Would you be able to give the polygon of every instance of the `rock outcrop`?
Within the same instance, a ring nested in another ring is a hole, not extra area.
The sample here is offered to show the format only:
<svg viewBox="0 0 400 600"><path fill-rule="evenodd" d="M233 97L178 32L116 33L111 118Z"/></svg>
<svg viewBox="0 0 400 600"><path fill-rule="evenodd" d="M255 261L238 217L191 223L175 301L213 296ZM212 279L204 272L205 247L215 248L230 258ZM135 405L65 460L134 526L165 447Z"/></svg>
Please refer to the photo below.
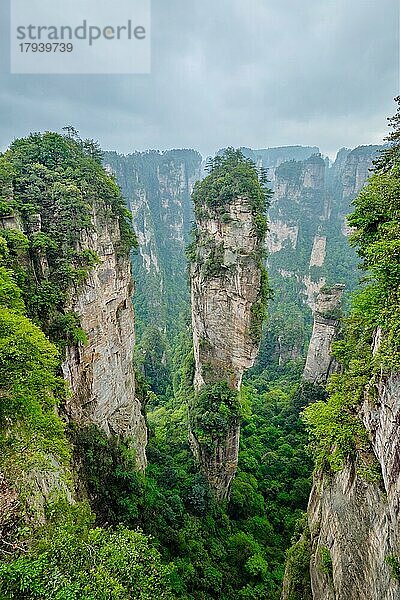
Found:
<svg viewBox="0 0 400 600"><path fill-rule="evenodd" d="M19 300L11 306L13 310L7 328L14 322L22 346L18 353L26 352L29 375L37 369L43 382L43 389L36 380L27 378L26 388L9 391L27 404L23 411L12 410L12 417L2 423L3 442L0 481L0 505L4 506L4 518L0 518L0 530L10 531L18 518L38 524L46 521L46 512L52 502L65 501L71 504L76 500L79 474L73 463L71 441L63 424L68 419L76 426L97 425L106 435L127 439L135 452L137 468L145 469L147 432L140 402L136 397L133 352L135 337L132 298L133 287L129 249L135 238L126 219L126 207L115 184L83 150L81 144L67 137L49 133L20 140L3 158L9 167L9 187L0 185L2 198L10 203L0 220L2 244L9 252L2 254L2 271L15 276L10 288ZM69 386L63 387L60 377L61 370ZM2 295L2 311L10 310ZM17 374L10 382L16 386L20 378ZM3 345L6 338L3 320Z"/></svg>
<svg viewBox="0 0 400 600"><path fill-rule="evenodd" d="M308 506L308 518L307 531L292 549L291 554L295 556L301 549L302 561L296 561L304 567L303 573L296 572L296 563L289 555L283 589L282 600L290 600L294 597L318 600L400 600L400 439L398 433L400 418L400 375L390 375L370 384L376 393L365 393L364 400L358 410L358 417L365 427L370 443L370 451L364 450L349 458L339 471L331 472L318 471L314 474L313 485ZM310 381L316 383L327 380L323 369L331 370L327 350L333 333L326 330L327 339L322 343L320 352L315 348L311 360L307 359L307 371ZM378 329L373 344L373 353L377 351L381 342L381 335ZM315 360L322 353L326 359L321 361ZM299 576L304 579L304 586L299 585ZM300 595L293 597L293 589ZM321 328L318 340L323 338Z"/></svg>
<svg viewBox="0 0 400 600"><path fill-rule="evenodd" d="M359 416L367 430L372 447L372 454L368 461L376 461L382 476L382 480L371 481L364 473L365 459L349 459L341 471L329 476L320 472L315 474L308 510L308 517L311 536L311 560L310 569L313 600L398 600L400 596L400 582L398 577L400 562L400 443L398 432L400 417L400 377L396 375L383 379L377 385L377 399L372 403L366 399L360 408ZM321 548L328 552L331 560L331 568L328 574L321 566Z"/></svg>
<svg viewBox="0 0 400 600"><path fill-rule="evenodd" d="M265 193L259 182L255 169L234 153L227 155L222 166L217 167L196 189L194 197L196 220L191 252L191 287L193 336L195 369L194 376L194 398L190 411L190 441L193 452L205 476L214 490L218 501L228 498L230 485L237 468L241 410L240 391L243 373L254 364L259 346L267 285L262 261L265 231L264 200L255 205L254 198L258 193L261 200ZM218 173L235 181L237 160L246 173L240 184L250 190L248 194L236 195L233 190L229 198L225 188L224 202L218 199Z"/></svg>
<svg viewBox="0 0 400 600"><path fill-rule="evenodd" d="M259 339L251 335L254 307L259 299L261 280L260 266L256 257L261 242L254 231L251 208L247 197L236 197L229 205L229 218L225 217L226 222L222 222L218 214L209 214L196 221L199 241L199 250L191 269L192 319L195 365L194 386L197 394L206 386L225 379L231 389L239 391L244 371L253 365L258 351ZM218 498L223 500L227 497L231 481L236 471L239 446L240 420L238 415L230 424L222 439L214 440L211 452L192 428L190 440L195 455Z"/></svg>
<svg viewBox="0 0 400 600"><path fill-rule="evenodd" d="M314 324L307 355L303 376L305 380L311 383L321 385L325 385L329 376L338 369L338 365L332 355L332 343L336 340L339 329L339 320L341 312L341 301L344 289L343 285L339 284L330 288L322 289L316 298L314 314Z"/></svg>
<svg viewBox="0 0 400 600"><path fill-rule="evenodd" d="M350 460L342 470L330 477L316 473L308 507L308 517L311 536L311 554L310 571L313 600L398 600L400 596L400 586L394 575L390 561L397 558L399 547L395 540L399 531L399 520L392 515L385 489L381 489L379 485L366 481L357 471L358 464Z"/></svg>
<svg viewBox="0 0 400 600"><path fill-rule="evenodd" d="M147 440L147 431L139 400L135 397L135 377L133 361L133 351L135 340L135 325L132 301L133 287L130 257L119 253L120 233L117 219L110 216L104 220L104 206L95 205L92 216L92 229L83 231L79 243L79 250L89 249L97 255L98 263L91 271L77 294L72 294L69 308L79 316L81 325L87 337L87 343L68 347L63 365L63 373L73 392L72 397L67 401L66 412L73 421L82 424L95 424L107 434L131 439L135 448L138 467L143 469L146 465L145 451Z"/></svg>
<svg viewBox="0 0 400 600"><path fill-rule="evenodd" d="M197 220L200 247L191 271L192 309L192 317L195 359L195 369L194 384L197 391L209 381L208 372L212 366L213 378L216 374L229 375L229 382L233 388L240 389L243 372L253 365L258 349L257 340L252 339L251 332L252 308L257 301L260 290L260 269L256 255L260 247L260 241L254 230L248 197L237 197L229 205L229 217L224 224L216 214Z"/></svg>
<svg viewBox="0 0 400 600"><path fill-rule="evenodd" d="M333 165L319 155L319 147L289 146L255 150L242 148L244 155L266 170L275 193L269 210L268 263L271 285L280 301L272 303L270 335L273 339L271 345L281 364L295 356L301 356L311 332L315 296L325 284L344 283L348 292L354 289L357 258L347 241L349 230L346 221L351 202L367 177L379 146L363 146L353 150L341 149ZM185 311L189 297L184 267L185 263L184 250L193 217L190 196L194 182L203 177L201 156L193 150L175 150L162 153L156 152L137 153L125 156L106 152L105 161L110 171L114 172L133 213L135 227L140 244L139 254L134 258L137 303L138 335L140 340L146 323L157 328L162 338L164 331L167 338L175 333L179 315ZM287 345L293 336L274 329L274 312L284 302L291 305L289 311L293 314L293 301L296 305L297 321L304 321L303 333L298 332L296 348Z"/></svg>

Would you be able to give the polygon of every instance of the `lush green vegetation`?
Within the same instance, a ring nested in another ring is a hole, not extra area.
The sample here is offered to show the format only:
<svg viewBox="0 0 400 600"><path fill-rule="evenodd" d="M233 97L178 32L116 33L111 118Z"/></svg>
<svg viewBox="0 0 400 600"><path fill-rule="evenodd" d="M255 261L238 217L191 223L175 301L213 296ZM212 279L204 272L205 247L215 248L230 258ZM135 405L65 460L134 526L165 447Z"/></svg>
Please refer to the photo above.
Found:
<svg viewBox="0 0 400 600"><path fill-rule="evenodd" d="M303 520L299 520L298 525L298 529L295 533L294 540L296 540L286 554L286 570L287 576L285 580L287 587L285 591L289 600L313 600L311 588L310 563L311 557L310 531L309 530L306 515Z"/></svg>
<svg viewBox="0 0 400 600"><path fill-rule="evenodd" d="M68 503L74 494L74 478L72 474L72 447L61 414L61 407L69 392L60 374L61 353L45 334L51 336L62 348L65 343L86 341L77 316L65 308L68 293L85 279L98 258L89 250L79 250L77 244L79 236L92 230L92 209L101 210L104 226L108 219L119 220L121 244L116 250L126 254L135 239L127 220L128 215L116 183L106 175L99 163L99 153L94 143L66 137L55 134L33 135L25 140L17 140L0 159L0 183L1 217L4 227L0 232L0 460L2 503L0 553L0 595L4 600L21 599L139 599L170 598L168 569L162 565L159 554L141 532L120 528L94 527L95 516L89 508L79 503L72 506Z"/></svg>
<svg viewBox="0 0 400 600"><path fill-rule="evenodd" d="M400 557L393 555L388 555L385 560L386 562L390 567L391 568L393 577L399 582L400 582Z"/></svg>
<svg viewBox="0 0 400 600"><path fill-rule="evenodd" d="M116 219L120 230L120 240L116 250L124 255L137 243L130 224L130 216L117 184L103 169L100 162L101 155L95 143L89 140L83 141L78 138L76 132L69 130L66 137L55 133L33 134L27 138L15 141L7 152L0 157L0 176L1 194L0 213L4 222L16 219L15 227L2 229L0 233L7 243L7 255L4 260L5 266L14 270L16 279L23 292L28 315L43 328L59 344L85 340L77 318L72 314L66 314L65 309L69 293L80 286L99 259L90 247L82 249L78 243L83 233L90 236L93 231L95 213L98 227L105 225L107 218ZM17 228L19 223L24 233Z"/></svg>
<svg viewBox="0 0 400 600"><path fill-rule="evenodd" d="M229 214L229 206L236 197L244 197L248 199L252 212L254 228L262 241L267 230L266 212L272 193L269 187L265 170L258 172L252 160L246 158L241 151L228 148L223 154L209 160L207 167L209 175L203 180L196 183L192 197L194 205L196 218L200 220L207 213L207 209L214 211L220 216Z"/></svg>
<svg viewBox="0 0 400 600"><path fill-rule="evenodd" d="M241 151L228 148L222 154L210 159L206 167L209 174L205 179L195 185L192 198L194 203L196 217L200 219L206 207L222 215L229 213L228 207L233 200L238 197L248 198L253 214L254 227L260 238L264 238L267 228L267 222L265 214L272 193L268 186L267 174L262 168L259 173L252 160L246 158Z"/></svg>
<svg viewBox="0 0 400 600"><path fill-rule="evenodd" d="M352 308L349 316L345 321L344 338L336 344L334 353L344 368L343 373L333 376L329 385L330 395L328 401L314 404L305 410L305 420L311 432L318 466L339 470L348 455L370 456L368 437L356 413L365 398L373 403L377 393L376 383L384 377L400 370L400 182L400 153L399 130L392 135L393 143L389 152L385 150L376 164L375 172L354 202L354 211L349 218L349 224L356 229L352 237L352 244L357 247L365 274L363 287L353 295ZM379 468L369 457L361 468L365 476L379 479ZM399 126L399 118L392 120L395 126Z"/></svg>
<svg viewBox="0 0 400 600"><path fill-rule="evenodd" d="M190 418L191 430L200 444L209 451L212 451L217 441L221 442L233 426L237 425L242 415L242 408L243 404L237 391L229 387L227 381L220 381L216 383L204 386L195 396L195 400L190 407Z"/></svg>
<svg viewBox="0 0 400 600"><path fill-rule="evenodd" d="M149 545L149 541L141 532L129 530L121 526L112 530L94 527L91 511L85 507L73 508L61 505L58 519L54 522L50 522L36 533L28 552L11 562L0 563L0 587L1 597L5 600L19 599L34 600L50 599L87 600L103 600L107 599L124 600L152 600L156 597L167 600L174 598L168 590L169 569L161 564L160 557L157 551Z"/></svg>
<svg viewBox="0 0 400 600"><path fill-rule="evenodd" d="M135 215L135 224L140 232L145 228L152 235L142 244L141 255L133 256L133 267L137 290L134 297L138 351L146 363L148 358L151 363L152 348L148 345L149 337L146 330L158 331L159 345L163 347L164 363L172 361L172 339L185 328L185 320L190 298L186 272L186 261L183 247L188 243L193 215L191 207L191 184L200 174L202 160L200 154L193 150L171 150L163 152L154 151L138 152L125 156L109 152L105 153L104 163L112 167L124 195L131 205ZM142 255L146 255L145 261Z"/></svg>
<svg viewBox="0 0 400 600"><path fill-rule="evenodd" d="M310 465L303 452L304 434L292 399L295 379L269 380L265 372L241 399L229 389L217 390L219 418L226 419L226 409L234 405L245 420L239 472L229 506L218 506L193 462L187 441L187 406L193 374L190 345L182 333L173 350L171 367L164 366L165 346L156 329L146 331L143 339L149 351L142 355L142 367L152 386L142 379L137 392L148 405L152 436L149 445L149 467L146 476L137 473L131 449L117 440L105 438L96 428L66 427L56 410L68 393L59 375L60 353L43 332L60 344L85 340L76 315L64 309L69 287L79 287L98 258L89 252L79 253L75 245L81 231L92 231L91 211L93 207L105 209L103 217L126 218L112 180L103 174L95 147L76 140L72 131L66 137L53 134L36 135L16 143L1 159L1 196L4 218L16 228L5 228L0 238L0 338L2 402L1 411L1 470L12 483L29 513L10 525L2 547L1 592L3 598L134 598L173 597L185 599L278 597L283 570L284 549L289 543L296 519L304 508L309 484ZM59 492L45 505L31 497L35 490L27 478L32 469L57 479ZM89 490L91 510L81 504L71 507L64 502L73 489L71 453ZM197 423L207 436L220 426L203 412ZM25 517L42 515L44 511L48 520L44 528L27 527ZM303 481L292 494L288 478L297 477ZM59 210L59 226L56 230L52 213ZM34 228L40 214L41 229ZM20 222L26 234L17 229Z"/></svg>
<svg viewBox="0 0 400 600"><path fill-rule="evenodd" d="M322 572L331 580L333 576L333 568L331 554L329 549L323 546L318 548L319 560L319 565Z"/></svg>
<svg viewBox="0 0 400 600"><path fill-rule="evenodd" d="M76 249L76 242L83 230L90 235L94 208L104 225L108 218L118 219L123 242L117 251L125 254L135 241L127 221L129 217L118 188L100 166L101 154L93 141L81 141L71 129L65 137L46 133L18 141L0 159L0 209L5 225L0 234L0 468L24 501L33 492L25 475L33 470L59 477L61 493L45 506L35 502L36 513L47 518L45 527L27 527L25 520L1 525L5 535L0 564L0 595L7 600L17 598L67 600L174 598L182 600L279 600L286 550L304 523L303 515L309 494L312 463L307 451L307 435L299 414L309 402L314 403L304 412L319 467L339 469L347 455L362 449L366 457L370 446L355 412L366 384L371 393L377 377L398 368L399 171L393 153L357 201L351 224L358 229L354 237L369 277L363 290L355 296L344 339L337 344L336 353L346 372L333 378L328 402L324 390L300 384L302 359L312 319L300 298L301 283L294 277L278 281L278 270L296 264L298 274L309 259L315 223L309 224L318 198L311 193L304 199L305 209L292 217L301 220L297 254L286 248L274 265L275 291L269 330L265 333L258 365L247 374L241 395L231 390L224 380L212 381L197 396L190 424L204 444L213 444L238 417L243 421L238 471L228 504L218 505L193 460L187 440L188 406L193 400L193 356L183 317L162 335L156 319L178 314L156 308L151 328L142 323L151 312L154 286L138 302L142 319L140 344L137 350L138 395L147 408L150 435L148 451L149 466L145 475L135 471L135 459L128 443L107 437L94 427L65 426L59 408L68 392L59 376L60 351L65 343L86 341L76 315L65 308L70 288L78 289L98 260L93 253ZM232 194L250 196L254 227L261 240L266 228L264 212L268 199L265 180L238 152L230 151L213 161L205 185L195 187L196 210L217 210L225 223ZM308 600L309 554L308 531L287 555L294 575L293 600ZM87 489L90 508L83 503L71 506L64 501L72 487L71 456ZM168 269L168 302L174 300L174 285L178 286L177 302L183 310L188 297L173 273L182 272L182 263L173 261ZM269 286L264 274L260 302L255 305L251 335L258 342ZM171 166L151 154L134 159L152 162L147 172L154 187L156 169L168 170ZM328 549L320 548L320 568L329 578L332 566ZM207 265L211 277L219 274L220 254L216 251ZM373 356L371 346L377 328L382 332L382 344ZM363 474L374 479L379 476L374 464L366 464ZM9 228L14 214L24 229ZM397 557L388 557L394 573L398 571ZM288 164L281 169L298 170L298 165ZM41 214L41 231L34 225ZM162 248L166 257L171 247Z"/></svg>
<svg viewBox="0 0 400 600"><path fill-rule="evenodd" d="M199 473L192 457L187 438L188 419L187 412L188 388L192 375L192 359L190 355L190 343L186 343L187 354L181 354L182 340L176 353L174 394L161 402L151 392L148 401L148 417L150 432L148 452L149 464L145 475L135 472L135 461L128 447L115 440L109 440L94 427L85 430L73 428L71 434L80 471L86 482L99 525L120 523L129 528L139 527L151 536L165 563L171 570L171 583L174 597L184 600L279 598L286 549L306 506L310 486L311 462L305 451L306 435L298 414L303 406L298 390L299 366L272 374L264 370L245 384L247 411L243 418L242 439L238 473L234 482L230 502L222 506L216 503L207 483ZM232 391L224 388L223 392L226 402L230 402ZM207 420L206 427L215 425Z"/></svg>

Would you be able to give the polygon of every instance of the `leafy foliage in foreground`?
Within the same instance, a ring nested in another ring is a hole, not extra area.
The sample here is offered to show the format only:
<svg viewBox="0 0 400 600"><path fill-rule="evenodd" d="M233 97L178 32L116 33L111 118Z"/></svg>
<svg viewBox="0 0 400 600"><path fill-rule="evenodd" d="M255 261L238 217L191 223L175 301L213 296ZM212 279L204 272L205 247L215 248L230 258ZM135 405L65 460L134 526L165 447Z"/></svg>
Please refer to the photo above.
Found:
<svg viewBox="0 0 400 600"><path fill-rule="evenodd" d="M93 527L90 511L85 511L83 507L72 507L61 506L57 524L47 525L44 531L40 531L27 554L20 557L10 563L0 563L0 587L1 597L5 600L20 599L33 600L37 599L62 600L152 600L156 597L165 600L174 598L168 590L169 569L161 564L158 552L149 545L149 541L141 532L119 527L113 530Z"/></svg>

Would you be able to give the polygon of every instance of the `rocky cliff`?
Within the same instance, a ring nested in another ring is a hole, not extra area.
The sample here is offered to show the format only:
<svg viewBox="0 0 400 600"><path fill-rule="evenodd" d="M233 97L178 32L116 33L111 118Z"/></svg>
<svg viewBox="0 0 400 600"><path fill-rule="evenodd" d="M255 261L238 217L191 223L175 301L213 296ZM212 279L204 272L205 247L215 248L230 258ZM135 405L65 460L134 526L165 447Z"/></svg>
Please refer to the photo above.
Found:
<svg viewBox="0 0 400 600"><path fill-rule="evenodd" d="M399 561L400 549L400 501L399 437L397 431L400 415L400 376L381 377L376 384L376 398L372 401L368 392L357 411L357 417L363 424L369 440L366 444L360 441L361 446L358 453L346 459L341 468L333 472L319 469L315 472L307 513L307 522L303 536L289 551L283 588L282 600L396 600L400 598ZM326 346L330 340L330 334L327 330Z"/></svg>
<svg viewBox="0 0 400 600"><path fill-rule="evenodd" d="M255 170L240 154L229 151L221 160L216 162L210 174L195 190L194 196L196 220L191 252L191 286L193 338L195 367L194 380L195 397L190 410L190 440L193 452L219 500L227 499L231 482L237 467L239 444L241 405L240 391L243 373L254 364L259 345L266 289L262 260L265 227L263 219L264 193ZM219 175L225 176L228 182L219 190ZM242 185L243 193L234 193Z"/></svg>
<svg viewBox="0 0 400 600"><path fill-rule="evenodd" d="M354 211L349 217L349 224L355 232L353 236L368 282L359 288L354 296L348 317L343 323L340 343L335 346L334 353L341 366L341 371L330 378L327 398L310 404L303 413L309 430L316 463L312 490L308 507L308 523L301 538L289 552L283 594L284 600L311 597L315 600L394 600L400 598L400 440L398 432L400 413L400 386L399 285L398 252L392 250L399 247L399 186L398 163L400 148L396 145L388 152L382 154L373 174L354 202ZM321 375L323 365L314 360L308 364L309 379L313 380L312 368ZM325 341L321 330L322 347L328 348L331 333L325 328ZM359 186L359 180L354 176L350 185L351 193ZM361 161L362 178L365 173L365 161Z"/></svg>
<svg viewBox="0 0 400 600"><path fill-rule="evenodd" d="M342 149L333 164L316 154L282 162L276 167L270 167L269 172L274 194L269 212L269 232L267 240L269 253L268 264L271 286L275 291L276 302L271 303L271 326L269 330L268 346L274 348L270 361L274 355L279 363L301 356L311 335L312 315L317 295L324 285L345 284L347 294L353 290L357 280L356 271L357 259L355 251L348 245L349 229L346 218L351 209L351 203L368 176L379 146L365 146L352 150Z"/></svg>
<svg viewBox="0 0 400 600"><path fill-rule="evenodd" d="M83 285L70 296L68 309L74 311L87 338L85 343L67 347L65 359L62 366L64 377L69 384L73 394L67 401L65 409L71 421L82 425L95 424L109 436L117 436L130 439L135 449L138 467L144 469L146 465L146 455L147 431L139 400L135 397L135 374L133 360L133 351L135 340L135 324L132 300L133 288L130 257L125 253L121 254L118 249L121 239L118 220L110 215L105 219L106 206L100 201L92 207L91 227L81 232L78 243L79 252L89 250L97 255L97 263L89 273Z"/></svg>
<svg viewBox="0 0 400 600"><path fill-rule="evenodd" d="M392 376L380 380L377 385L377 398L375 402L365 400L359 410L358 417L362 420L372 444L371 457L366 460L373 464L375 460L382 475L382 480L373 481L365 475L365 455L361 458L349 459L340 471L329 476L319 470L315 475L308 508L308 519L311 536L310 541L311 559L310 563L311 585L314 600L398 600L400 596L399 566L400 544L400 501L399 437L397 431L400 415L400 376ZM323 556L329 557L328 563L329 569L323 567Z"/></svg>
<svg viewBox="0 0 400 600"><path fill-rule="evenodd" d="M2 345L10 348L2 356L2 383L4 396L14 403L8 418L1 417L1 479L0 502L10 514L6 521L28 516L34 524L43 521L50 503L61 500L74 501L77 476L72 461L72 448L65 429L65 421L70 421L75 427L95 425L107 435L124 438L135 451L136 467L145 468L146 428L140 404L135 395L135 378L133 362L134 328L130 250L135 240L121 194L113 179L106 174L99 163L81 140L49 133L15 141L9 151L0 158L0 234L2 250L0 260L0 300ZM60 379L61 372L69 387Z"/></svg>
<svg viewBox="0 0 400 600"><path fill-rule="evenodd" d="M338 369L338 365L332 354L332 345L338 336L341 312L341 302L344 289L343 285L339 284L330 288L323 288L316 297L314 313L314 323L306 360L303 377L307 382L319 385L325 385L329 376Z"/></svg>

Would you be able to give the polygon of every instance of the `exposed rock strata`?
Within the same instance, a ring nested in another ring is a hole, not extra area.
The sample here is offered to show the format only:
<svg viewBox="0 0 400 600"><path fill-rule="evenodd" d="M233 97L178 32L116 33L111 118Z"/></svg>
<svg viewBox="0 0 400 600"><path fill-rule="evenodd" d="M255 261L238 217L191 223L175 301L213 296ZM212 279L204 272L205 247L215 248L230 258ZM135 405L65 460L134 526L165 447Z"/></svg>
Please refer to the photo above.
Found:
<svg viewBox="0 0 400 600"><path fill-rule="evenodd" d="M400 438L399 434L400 412L400 376L394 375L380 381L377 385L377 399L372 403L366 399L360 409L359 416L367 430L373 449L373 459L378 462L382 475L382 483L366 480L358 461L349 460L341 471L331 476L320 473L316 473L308 509L308 515L311 534L311 579L314 600L400 600L400 582L394 575L390 561L399 561L400 553ZM332 573L330 578L326 577L318 564L318 552L321 547L328 548L332 561Z"/></svg>
<svg viewBox="0 0 400 600"><path fill-rule="evenodd" d="M194 150L172 150L160 153L155 151L131 154L125 156L114 153L106 153L104 159L110 171L114 172L132 213L134 226L139 244L138 253L133 259L137 294L141 300L136 309L141 323L145 326L153 326L168 335L176 333L179 314L187 308L189 300L189 290L187 285L185 247L188 243L193 213L191 198L194 183L201 178L202 157Z"/></svg>
<svg viewBox="0 0 400 600"><path fill-rule="evenodd" d="M314 600L398 600L400 596L400 587L394 578L386 559L395 553L393 542L394 527L398 530L398 522L392 521L385 492L378 485L365 481L357 472L357 465L350 461L342 470L331 477L316 473L308 509L308 516L311 535L311 550L312 556L310 565L311 585ZM324 568L322 552L328 553L332 562L331 569Z"/></svg>
<svg viewBox="0 0 400 600"><path fill-rule="evenodd" d="M261 275L259 262L260 240L254 229L251 206L247 197L239 197L232 200L224 219L216 212L205 209L205 216L196 221L199 241L196 259L191 268L192 318L195 365L194 386L197 393L206 385L225 380L230 388L239 391L244 371L253 365L258 349L259 341L252 333L253 308L260 297ZM191 445L204 473L219 499L225 499L229 492L229 487L237 467L240 425L238 417L231 425L223 439L215 440L212 450L200 442L193 430L190 437ZM214 270L210 271L210 261L214 261Z"/></svg>
<svg viewBox="0 0 400 600"><path fill-rule="evenodd" d="M71 419L82 424L94 423L108 435L131 437L135 446L138 466L143 469L146 464L145 452L147 433L140 403L135 396L135 380L133 360L133 350L135 338L132 298L133 286L129 256L118 256L118 246L120 239L118 223L116 219L102 217L102 208L93 211L93 231L81 233L80 249L90 248L99 258L99 264L93 268L79 292L71 298L70 308L79 315L81 324L89 342L68 348L63 366L64 377L70 384L73 394L67 405L66 409Z"/></svg>
<svg viewBox="0 0 400 600"><path fill-rule="evenodd" d="M371 442L371 455L349 459L340 471L332 473L316 472L308 508L308 527L310 534L307 542L301 540L296 544L311 557L309 570L313 600L400 600L400 583L394 572L400 563L400 376L394 374L388 377L383 377L375 384L376 398L372 401L367 393L357 414L365 427ZM299 573L293 575L293 566L289 561L286 570L282 600L291 600L291 591L297 585ZM366 474L364 465L376 463L383 478L371 480ZM323 363L308 363L309 373L323 373L323 364L327 367L327 360ZM377 330L373 344L373 351L376 352L381 341L381 334ZM302 592L304 597L309 597L309 583ZM327 348L328 339L322 347Z"/></svg>
<svg viewBox="0 0 400 600"><path fill-rule="evenodd" d="M322 290L317 297L314 314L314 323L313 330L310 342L303 376L306 381L316 384L324 385L331 373L337 370L338 366L331 352L333 343L338 335L341 300L345 286L337 285L326 290Z"/></svg>

